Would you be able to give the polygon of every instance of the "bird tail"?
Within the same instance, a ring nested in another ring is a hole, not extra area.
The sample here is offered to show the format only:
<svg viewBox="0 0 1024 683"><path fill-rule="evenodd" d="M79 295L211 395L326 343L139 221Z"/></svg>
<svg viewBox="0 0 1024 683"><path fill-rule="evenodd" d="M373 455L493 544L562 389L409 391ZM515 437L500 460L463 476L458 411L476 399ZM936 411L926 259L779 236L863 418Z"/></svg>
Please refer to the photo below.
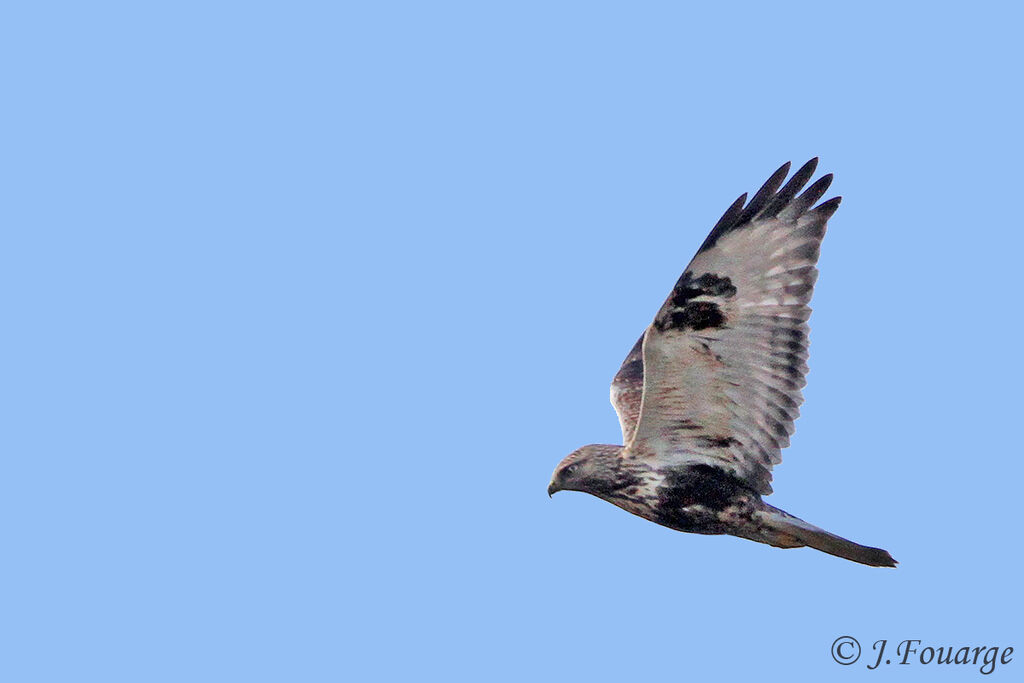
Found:
<svg viewBox="0 0 1024 683"><path fill-rule="evenodd" d="M765 505L768 509L761 513L772 529L786 537L787 542L781 547L793 547L806 546L842 558L870 566L895 567L897 563L887 551L879 548L864 546L828 532L776 508Z"/></svg>

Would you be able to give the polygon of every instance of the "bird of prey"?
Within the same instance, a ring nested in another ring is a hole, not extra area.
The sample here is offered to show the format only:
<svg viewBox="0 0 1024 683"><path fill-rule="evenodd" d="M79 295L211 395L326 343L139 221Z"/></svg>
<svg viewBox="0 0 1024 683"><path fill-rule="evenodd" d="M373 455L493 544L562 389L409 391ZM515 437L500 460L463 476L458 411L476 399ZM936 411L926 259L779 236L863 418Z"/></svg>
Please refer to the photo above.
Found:
<svg viewBox="0 0 1024 683"><path fill-rule="evenodd" d="M833 176L825 175L805 189L817 166L816 157L803 166L783 185L791 164L781 166L747 204L745 193L732 204L711 231L650 324L632 348L611 384L611 400L619 418L624 445L587 445L570 454L557 466L548 488L549 495L566 489L589 493L648 520L679 531L704 534L729 534L782 548L809 547L865 565L894 567L896 563L886 550L863 546L829 533L761 500L771 492L771 472L793 432L807 372L809 303L818 273L816 263L828 220L839 207L840 196L815 205L829 187Z"/></svg>

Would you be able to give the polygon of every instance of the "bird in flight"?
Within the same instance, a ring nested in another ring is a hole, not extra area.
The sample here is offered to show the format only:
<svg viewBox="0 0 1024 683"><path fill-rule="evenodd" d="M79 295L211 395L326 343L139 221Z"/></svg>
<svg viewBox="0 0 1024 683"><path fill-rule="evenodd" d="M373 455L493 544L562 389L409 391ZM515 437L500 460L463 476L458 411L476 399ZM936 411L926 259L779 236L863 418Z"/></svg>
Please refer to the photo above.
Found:
<svg viewBox="0 0 1024 683"><path fill-rule="evenodd" d="M771 492L771 472L793 432L807 372L809 303L818 272L816 266L827 223L840 204L840 196L815 205L829 187L833 176L825 175L805 189L817 166L816 157L803 166L783 185L791 164L780 167L748 202L746 193L733 203L710 232L651 323L629 353L611 384L611 400L619 418L624 445L586 445L564 458L554 472L547 493L570 490L587 492L641 517L679 531L704 534L728 534L782 548L807 547L870 566L895 567L896 561L883 549L863 546L825 531L761 500Z"/></svg>

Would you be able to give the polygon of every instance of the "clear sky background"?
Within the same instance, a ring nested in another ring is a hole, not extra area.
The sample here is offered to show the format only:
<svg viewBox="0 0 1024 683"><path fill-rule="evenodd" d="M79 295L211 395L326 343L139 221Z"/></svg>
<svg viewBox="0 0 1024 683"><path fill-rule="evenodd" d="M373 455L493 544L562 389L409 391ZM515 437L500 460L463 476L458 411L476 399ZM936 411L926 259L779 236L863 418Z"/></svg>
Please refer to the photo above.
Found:
<svg viewBox="0 0 1024 683"><path fill-rule="evenodd" d="M7 681L481 681L485 680L976 680L978 667L896 665L868 672L871 642L915 638L927 646L1017 647L995 676L1007 681L1024 673L1021 580L1021 249L1021 12L1012 3L770 3L299 3L35 3L7 9L0 25L3 78L0 282L3 316L0 679ZM676 534L583 494L545 495L554 465L580 444L620 440L607 389L613 373L715 221L740 192L755 190L782 162L818 156L844 200L824 243L815 298L807 400L769 501L833 532L892 551L898 570L871 569L809 550L783 551L737 539ZM865 659L841 668L828 651L841 634L860 639Z"/></svg>

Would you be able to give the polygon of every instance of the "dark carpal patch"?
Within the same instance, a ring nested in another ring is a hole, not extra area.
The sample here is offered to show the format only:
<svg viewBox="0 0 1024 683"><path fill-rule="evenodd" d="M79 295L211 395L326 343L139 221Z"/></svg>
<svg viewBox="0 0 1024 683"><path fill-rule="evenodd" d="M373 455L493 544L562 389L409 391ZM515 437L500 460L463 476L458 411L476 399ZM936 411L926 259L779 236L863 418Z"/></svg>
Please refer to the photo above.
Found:
<svg viewBox="0 0 1024 683"><path fill-rule="evenodd" d="M660 317L655 324L659 331L665 331L669 329L683 330L687 329L698 330L721 327L725 321L725 317L718 305L712 302L693 302L681 309L671 311L665 316Z"/></svg>
<svg viewBox="0 0 1024 683"><path fill-rule="evenodd" d="M737 292L736 288L728 277L718 275L714 273L705 273L694 282L700 286L707 295L720 296L727 298L733 297Z"/></svg>
<svg viewBox="0 0 1024 683"><path fill-rule="evenodd" d="M699 298L731 298L738 292L729 278L715 273L705 273L695 279L692 272L686 271L678 280L663 311L655 321L655 326L660 332L671 329L684 330L688 329L697 330L722 327L727 319L716 301L695 301Z"/></svg>
<svg viewBox="0 0 1024 683"><path fill-rule="evenodd" d="M726 298L730 298L735 295L737 291L730 278L713 273L705 273L694 279L692 271L686 271L680 277L675 285L671 294L671 301L674 306L684 306L689 300L701 296L718 296Z"/></svg>

